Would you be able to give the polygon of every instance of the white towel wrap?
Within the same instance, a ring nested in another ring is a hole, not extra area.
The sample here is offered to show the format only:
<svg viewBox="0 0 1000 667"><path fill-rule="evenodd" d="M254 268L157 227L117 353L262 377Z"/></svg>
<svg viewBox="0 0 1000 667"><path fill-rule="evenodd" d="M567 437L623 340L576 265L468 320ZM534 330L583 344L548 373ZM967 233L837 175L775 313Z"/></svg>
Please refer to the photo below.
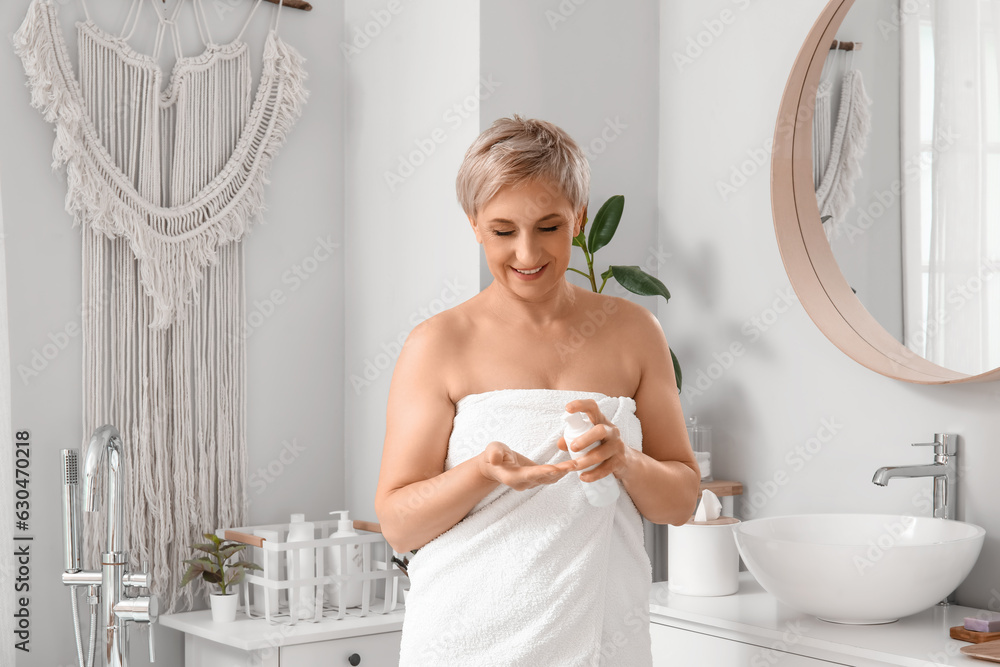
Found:
<svg viewBox="0 0 1000 667"><path fill-rule="evenodd" d="M608 665L651 666L648 601L651 578L650 562L644 549L641 517L624 488L616 504L597 509L587 502L576 472L555 483L520 492L501 486L477 504L461 522L420 549L410 563L411 584L402 634L400 667L559 665L563 667ZM569 400L594 398L605 416L619 428L624 443L641 451L642 434L633 399L592 392L540 389L515 389L469 395L458 402L445 466L447 470L480 453L494 439L539 463L559 463L569 456L555 446L565 425L560 418Z"/></svg>

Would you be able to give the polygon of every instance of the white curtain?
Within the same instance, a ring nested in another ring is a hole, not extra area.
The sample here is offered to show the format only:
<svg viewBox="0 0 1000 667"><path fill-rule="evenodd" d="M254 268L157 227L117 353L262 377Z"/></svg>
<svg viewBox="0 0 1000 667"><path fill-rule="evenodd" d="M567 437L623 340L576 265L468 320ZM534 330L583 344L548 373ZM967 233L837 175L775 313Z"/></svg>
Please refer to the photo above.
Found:
<svg viewBox="0 0 1000 667"><path fill-rule="evenodd" d="M998 165L993 164L1000 156L989 142L997 142L998 87L997 46L1000 33L1000 0L937 0L933 3L934 81L933 129L939 144L935 148L932 166L930 231L928 245L926 358L943 366L968 373L978 373L1000 365L996 326L1000 305L997 298L998 265L991 257L991 237L998 237L998 207L989 200L996 197Z"/></svg>
<svg viewBox="0 0 1000 667"><path fill-rule="evenodd" d="M5 518L0 523L0 544L4 545L0 551L0 581L13 582L15 573L13 560L14 546L12 531L13 506L14 453L13 453L10 393L11 389L10 374L5 256L6 248L2 209L2 199L0 199L0 453L0 489L4 490L0 495L0 517ZM15 665L14 630L14 591L9 587L0 598L0 633L5 639L0 644L0 665Z"/></svg>

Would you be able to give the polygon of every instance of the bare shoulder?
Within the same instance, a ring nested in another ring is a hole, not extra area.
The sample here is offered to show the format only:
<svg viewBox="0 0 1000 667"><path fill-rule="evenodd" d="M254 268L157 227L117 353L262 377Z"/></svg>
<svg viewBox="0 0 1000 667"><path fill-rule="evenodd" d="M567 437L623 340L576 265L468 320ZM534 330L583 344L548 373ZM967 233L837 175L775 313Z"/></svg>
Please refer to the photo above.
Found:
<svg viewBox="0 0 1000 667"><path fill-rule="evenodd" d="M464 340L473 321L467 310L466 304L462 303L432 316L420 322L412 329L407 338L404 348L418 349L423 353L431 353L437 350L445 350L452 349Z"/></svg>
<svg viewBox="0 0 1000 667"><path fill-rule="evenodd" d="M653 345L664 345L665 341L662 328L654 313L648 309L625 298L600 294L601 308L613 316L615 334L622 340L639 346L643 349L647 349Z"/></svg>
<svg viewBox="0 0 1000 667"><path fill-rule="evenodd" d="M435 394L449 396L454 393L453 380L461 365L464 350L469 344L474 318L460 304L418 323L409 333L402 348L394 374L408 384L414 383Z"/></svg>

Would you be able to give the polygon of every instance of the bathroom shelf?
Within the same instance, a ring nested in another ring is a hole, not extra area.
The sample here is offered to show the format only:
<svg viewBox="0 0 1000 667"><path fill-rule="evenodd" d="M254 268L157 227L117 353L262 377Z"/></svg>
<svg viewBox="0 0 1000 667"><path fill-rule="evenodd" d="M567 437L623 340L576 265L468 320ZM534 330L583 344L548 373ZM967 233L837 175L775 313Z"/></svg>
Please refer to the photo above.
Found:
<svg viewBox="0 0 1000 667"><path fill-rule="evenodd" d="M701 483L701 490L710 489L717 497L727 497L741 495L743 494L743 486L741 482L722 480L715 480Z"/></svg>
<svg viewBox="0 0 1000 667"><path fill-rule="evenodd" d="M250 619L241 611L237 616L237 620L230 623L216 623L212 621L211 610L205 610L163 615L159 617L159 623L166 627L197 637L245 651L249 651L354 637L365 635L401 631L404 611L401 607L385 614L376 614L364 617L348 616L342 619L324 618L317 622L303 622L296 625L275 624L259 618Z"/></svg>
<svg viewBox="0 0 1000 667"><path fill-rule="evenodd" d="M729 517L735 516L734 511L734 497L743 494L743 486L740 482L724 480L714 480L712 481L702 482L699 493L707 489L712 491L720 500L722 504L722 516Z"/></svg>

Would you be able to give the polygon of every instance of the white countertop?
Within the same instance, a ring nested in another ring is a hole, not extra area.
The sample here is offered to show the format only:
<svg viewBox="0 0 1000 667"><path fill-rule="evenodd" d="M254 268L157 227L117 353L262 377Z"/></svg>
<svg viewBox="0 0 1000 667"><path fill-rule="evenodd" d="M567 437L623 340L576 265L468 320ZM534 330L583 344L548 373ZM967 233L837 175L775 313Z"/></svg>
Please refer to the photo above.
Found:
<svg viewBox="0 0 1000 667"><path fill-rule="evenodd" d="M236 621L229 623L216 623L211 619L211 610L204 610L159 616L159 623L166 627L246 651L390 632L402 630L403 610L401 606L394 611L384 614L371 613L364 617L348 615L342 619L326 618L318 622L300 621L294 625L272 623L262 618L251 619L238 611Z"/></svg>
<svg viewBox="0 0 1000 667"><path fill-rule="evenodd" d="M907 667L956 666L981 667L989 663L960 654L960 648L971 644L949 638L950 627L963 625L965 617L975 615L979 610L963 606L935 607L889 624L864 626L830 623L791 609L765 591L749 572L740 572L740 591L734 595L718 597L694 597L670 593L666 582L655 583L652 588L650 609L652 622L825 660L852 659L851 665L897 665Z"/></svg>
<svg viewBox="0 0 1000 667"><path fill-rule="evenodd" d="M761 587L749 572L740 572L740 591L734 595L718 597L691 597L670 592L666 582L653 584L650 599L651 622L829 661L850 660L849 664L862 666L895 665L902 667L964 666L979 667L988 663L962 655L959 649L970 644L949 638L949 627L962 625L965 617L975 615L979 610L962 606L936 607L889 624L864 626L829 623L796 611L778 601ZM249 619L240 612L233 623L213 623L209 609L161 616L159 622L166 627L246 651L396 631L402 628L403 608L385 614L371 614L365 617L348 616L340 620L326 618L317 623L302 621L293 626L270 623L263 619Z"/></svg>

